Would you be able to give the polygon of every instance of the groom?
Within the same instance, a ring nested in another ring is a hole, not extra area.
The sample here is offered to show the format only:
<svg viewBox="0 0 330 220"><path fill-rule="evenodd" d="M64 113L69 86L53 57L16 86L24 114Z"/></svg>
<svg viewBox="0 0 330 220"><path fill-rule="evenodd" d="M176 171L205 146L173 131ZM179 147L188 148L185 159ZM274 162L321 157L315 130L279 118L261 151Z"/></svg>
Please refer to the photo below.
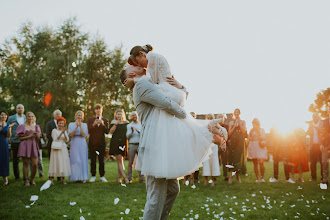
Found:
<svg viewBox="0 0 330 220"><path fill-rule="evenodd" d="M186 118L186 112L175 102L164 95L159 86L153 84L145 77L146 71L145 69L137 66L129 66L120 72L120 79L123 84L127 78L141 78L135 85L126 85L128 88L133 89L133 100L142 124L142 129L140 137L140 143L148 144L148 137L142 134L147 133L150 128L150 124L155 123L148 118L150 117L157 107L158 108L166 111L170 114L182 119ZM153 176L146 175L146 180L147 200L145 207L143 219L146 220L163 220L167 218L176 198L180 190L179 183L177 179L156 178ZM173 78L169 78L168 83L179 89L185 90L185 88ZM141 159L144 155L145 146L140 145L138 161L144 161ZM214 136L216 144L220 144L221 140L220 136ZM208 128L216 131L215 125ZM215 133L219 133L217 130Z"/></svg>
<svg viewBox="0 0 330 220"><path fill-rule="evenodd" d="M170 114L182 119L186 118L186 112L175 102L166 97L162 92L159 86L153 84L145 77L146 71L145 69L137 66L129 66L120 72L120 77L122 84L128 78L142 78L129 89L133 89L133 100L142 124L142 129L140 137L141 139L140 143L147 143L149 138L143 135L149 127L149 125L153 123L149 117L153 112L157 108L165 110ZM146 175L146 180L147 200L145 207L143 219L146 220L152 220L167 219L168 216L176 198L180 190L179 183L177 179L156 178L153 176ZM145 146L141 145L139 151L139 157L143 158ZM176 86L180 86L175 80ZM146 139L145 142L141 140ZM139 161L143 161L140 158Z"/></svg>

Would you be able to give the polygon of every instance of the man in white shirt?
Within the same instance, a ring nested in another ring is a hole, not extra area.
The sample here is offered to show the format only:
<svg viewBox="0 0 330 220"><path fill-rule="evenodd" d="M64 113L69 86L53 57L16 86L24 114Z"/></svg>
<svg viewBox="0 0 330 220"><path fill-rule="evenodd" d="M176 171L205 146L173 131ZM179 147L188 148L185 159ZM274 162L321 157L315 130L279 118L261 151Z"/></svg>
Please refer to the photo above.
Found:
<svg viewBox="0 0 330 220"><path fill-rule="evenodd" d="M20 173L19 170L19 157L17 157L20 141L18 137L16 137L16 130L18 126L25 123L26 122L26 118L24 114L24 107L22 104L18 104L16 107L16 114L9 117L8 119L8 123L10 124L15 123L15 124L12 128L12 135L10 139L11 144L11 148L13 156L13 168L14 172L15 180L19 180Z"/></svg>
<svg viewBox="0 0 330 220"><path fill-rule="evenodd" d="M131 116L132 123L128 124L127 127L127 131L126 135L128 139L129 144L128 153L129 158L128 173L128 178L130 182L132 181L133 177L132 173L133 171L133 164L135 157L138 153L139 144L140 138L140 131L142 130L142 126L140 121L139 120L137 112L133 112L132 111ZM144 182L144 178L140 171L138 171L139 176L139 180L140 182Z"/></svg>

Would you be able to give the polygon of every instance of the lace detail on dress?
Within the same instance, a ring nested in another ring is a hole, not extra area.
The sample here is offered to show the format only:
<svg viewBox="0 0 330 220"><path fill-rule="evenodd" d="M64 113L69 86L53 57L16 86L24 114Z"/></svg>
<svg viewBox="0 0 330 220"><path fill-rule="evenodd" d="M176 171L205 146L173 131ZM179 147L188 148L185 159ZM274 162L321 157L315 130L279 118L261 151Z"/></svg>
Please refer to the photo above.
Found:
<svg viewBox="0 0 330 220"><path fill-rule="evenodd" d="M170 67L166 59L161 55L153 52L149 52L146 57L146 58L148 61L148 65L147 70L149 73L150 74L152 83L157 84L161 83L162 82L166 82L166 77L172 77Z"/></svg>

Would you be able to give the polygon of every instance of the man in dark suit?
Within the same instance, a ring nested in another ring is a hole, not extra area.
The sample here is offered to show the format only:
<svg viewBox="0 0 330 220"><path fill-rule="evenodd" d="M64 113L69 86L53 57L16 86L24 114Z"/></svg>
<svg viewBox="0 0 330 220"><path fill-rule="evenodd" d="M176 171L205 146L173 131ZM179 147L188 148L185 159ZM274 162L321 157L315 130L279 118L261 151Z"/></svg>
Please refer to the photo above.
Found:
<svg viewBox="0 0 330 220"><path fill-rule="evenodd" d="M321 165L321 177L322 175L322 169L323 171L322 162L322 154L320 148L321 143L322 139L321 137L322 127L322 123L318 114L314 113L312 117L313 117L313 121L309 122L309 127L307 131L307 133L310 137L310 165L312 181L316 181L317 178L316 169L317 162L319 161Z"/></svg>
<svg viewBox="0 0 330 220"><path fill-rule="evenodd" d="M104 160L106 144L105 139L105 134L108 134L109 130L109 123L108 119L102 117L103 107L101 104L96 104L94 108L94 113L95 111L96 116L88 119L89 141L89 153L91 160L91 172L92 176L89 182L95 182L96 178L96 158L98 157L99 162L99 166L100 180L103 182L108 182L104 176L105 172L104 167Z"/></svg>
<svg viewBox="0 0 330 220"><path fill-rule="evenodd" d="M330 142L330 118L329 117L322 121L322 144L320 148L321 148L322 154L323 175L322 183L328 184L328 172L329 160ZM330 105L329 104L327 108L328 112L329 116L330 116Z"/></svg>
<svg viewBox="0 0 330 220"><path fill-rule="evenodd" d="M19 157L17 157L20 141L19 139L16 135L16 130L18 126L25 123L26 121L26 117L24 114L24 107L22 104L18 104L16 107L16 114L9 117L8 119L8 123L11 124L15 123L14 124L12 128L12 135L10 139L12 153L13 159L13 168L14 172L15 180L19 180L20 173L19 170Z"/></svg>
<svg viewBox="0 0 330 220"><path fill-rule="evenodd" d="M46 136L48 141L46 147L48 149L49 153L49 157L50 159L51 150L51 146L53 141L52 136L52 130L57 128L57 119L62 116L62 112L58 109L53 112L53 117L54 119L48 122L46 126ZM57 177L57 180L60 181L61 179L61 177ZM54 177L49 177L52 178Z"/></svg>

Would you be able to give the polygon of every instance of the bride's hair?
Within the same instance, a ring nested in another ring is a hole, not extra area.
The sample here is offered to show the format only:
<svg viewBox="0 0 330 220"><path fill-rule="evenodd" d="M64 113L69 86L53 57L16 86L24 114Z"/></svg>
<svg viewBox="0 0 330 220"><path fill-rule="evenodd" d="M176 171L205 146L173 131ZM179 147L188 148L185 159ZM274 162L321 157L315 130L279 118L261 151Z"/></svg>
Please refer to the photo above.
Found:
<svg viewBox="0 0 330 220"><path fill-rule="evenodd" d="M129 61L131 61L133 57L133 61L135 57L138 56L139 56L139 52L142 51L147 53L153 50L153 47L151 45L147 44L148 45L140 46L136 46L131 49L130 53L131 57L130 56Z"/></svg>

